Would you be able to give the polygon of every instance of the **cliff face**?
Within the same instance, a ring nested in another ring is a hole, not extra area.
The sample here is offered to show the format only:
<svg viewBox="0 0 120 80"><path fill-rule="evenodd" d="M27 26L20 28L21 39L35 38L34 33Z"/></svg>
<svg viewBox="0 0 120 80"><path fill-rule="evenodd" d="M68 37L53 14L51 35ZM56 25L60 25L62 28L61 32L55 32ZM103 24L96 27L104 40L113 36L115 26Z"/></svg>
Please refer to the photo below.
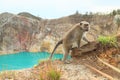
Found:
<svg viewBox="0 0 120 80"><path fill-rule="evenodd" d="M5 51L6 53L6 50L9 54L9 52L18 51L25 50L29 50L33 45L35 41L36 40L37 40L36 42L40 40L41 39L37 39L36 36L36 35L42 33L41 29L42 29L43 26L44 28L42 21L41 21L34 19L21 16L15 15L8 13L4 13L0 15L0 24L1 22L0 28L1 32L0 30L0 46L1 44L0 49L1 51Z"/></svg>
<svg viewBox="0 0 120 80"><path fill-rule="evenodd" d="M40 18L27 13L21 13L17 15L9 13L4 13L0 14L0 48L1 54L4 53L13 53L17 51L46 51L51 52L55 45L58 40L63 36L65 32L71 28L72 26L73 25L81 21L81 20L85 20L89 21L91 25L91 29L89 33L88 34L88 38L91 40L95 40L97 36L101 34L106 35L106 34L109 35L113 30L112 25L113 27L112 19L111 17L105 16L88 16L88 17L84 15L85 16L78 14L73 15L65 17L64 17L57 19L53 19L49 20ZM58 53L62 52L61 47L59 50L58 48Z"/></svg>

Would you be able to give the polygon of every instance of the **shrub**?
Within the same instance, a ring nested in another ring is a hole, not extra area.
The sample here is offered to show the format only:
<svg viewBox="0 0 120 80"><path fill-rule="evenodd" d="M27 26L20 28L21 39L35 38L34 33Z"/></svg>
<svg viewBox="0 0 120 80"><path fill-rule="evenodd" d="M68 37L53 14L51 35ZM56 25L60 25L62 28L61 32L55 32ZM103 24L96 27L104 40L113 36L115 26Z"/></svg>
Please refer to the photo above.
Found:
<svg viewBox="0 0 120 80"><path fill-rule="evenodd" d="M59 80L60 79L60 75L61 75L59 71L56 70L58 69L55 69L51 68L48 72L47 74L48 78L48 80Z"/></svg>
<svg viewBox="0 0 120 80"><path fill-rule="evenodd" d="M108 45L112 46L117 47L117 38L114 36L100 36L99 35L98 40L101 44L105 46Z"/></svg>
<svg viewBox="0 0 120 80"><path fill-rule="evenodd" d="M53 65L51 61L43 61L42 64L43 66L40 72L40 80L60 80L61 74L61 70L57 69L57 65L56 67L54 64Z"/></svg>

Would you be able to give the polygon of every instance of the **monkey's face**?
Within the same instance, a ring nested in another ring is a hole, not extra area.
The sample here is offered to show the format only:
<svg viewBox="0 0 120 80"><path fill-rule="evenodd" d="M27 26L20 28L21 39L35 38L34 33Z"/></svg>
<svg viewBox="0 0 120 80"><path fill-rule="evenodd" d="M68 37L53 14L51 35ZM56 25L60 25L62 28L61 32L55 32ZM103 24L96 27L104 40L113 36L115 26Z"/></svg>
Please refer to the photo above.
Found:
<svg viewBox="0 0 120 80"><path fill-rule="evenodd" d="M89 23L86 21L81 21L80 24L80 28L81 26L82 30L87 31L89 31L90 27Z"/></svg>

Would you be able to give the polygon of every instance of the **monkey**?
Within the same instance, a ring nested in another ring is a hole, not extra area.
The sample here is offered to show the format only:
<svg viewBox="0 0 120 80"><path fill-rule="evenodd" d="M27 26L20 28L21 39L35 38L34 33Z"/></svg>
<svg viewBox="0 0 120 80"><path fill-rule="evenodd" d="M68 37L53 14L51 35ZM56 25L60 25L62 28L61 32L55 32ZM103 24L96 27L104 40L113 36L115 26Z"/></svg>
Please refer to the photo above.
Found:
<svg viewBox="0 0 120 80"><path fill-rule="evenodd" d="M63 60L62 60L65 64L66 62L67 56L69 55L69 51L72 49L73 43L75 43L76 41L78 49L80 47L80 43L81 39L82 39L89 43L89 40L86 39L86 34L90 29L90 27L89 22L85 21L81 21L81 22L74 25L65 35L66 36L62 36L64 37L59 41L58 42L52 52L49 58L50 59L52 59L53 54L58 46L61 44L63 44L63 48L65 53L64 52Z"/></svg>

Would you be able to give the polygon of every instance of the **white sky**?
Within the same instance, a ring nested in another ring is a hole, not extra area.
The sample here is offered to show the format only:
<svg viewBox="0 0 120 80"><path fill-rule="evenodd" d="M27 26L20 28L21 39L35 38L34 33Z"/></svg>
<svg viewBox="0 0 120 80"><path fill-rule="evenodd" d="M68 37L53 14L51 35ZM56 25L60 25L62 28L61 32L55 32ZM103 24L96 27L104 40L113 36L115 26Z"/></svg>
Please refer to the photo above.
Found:
<svg viewBox="0 0 120 80"><path fill-rule="evenodd" d="M10 12L16 14L20 12L28 12L34 15L44 18L57 18L65 16L67 16L74 13L78 10L80 12L78 13L94 12L104 12L104 13L112 11L114 9L120 9L120 0L0 0L0 13L6 12Z"/></svg>

